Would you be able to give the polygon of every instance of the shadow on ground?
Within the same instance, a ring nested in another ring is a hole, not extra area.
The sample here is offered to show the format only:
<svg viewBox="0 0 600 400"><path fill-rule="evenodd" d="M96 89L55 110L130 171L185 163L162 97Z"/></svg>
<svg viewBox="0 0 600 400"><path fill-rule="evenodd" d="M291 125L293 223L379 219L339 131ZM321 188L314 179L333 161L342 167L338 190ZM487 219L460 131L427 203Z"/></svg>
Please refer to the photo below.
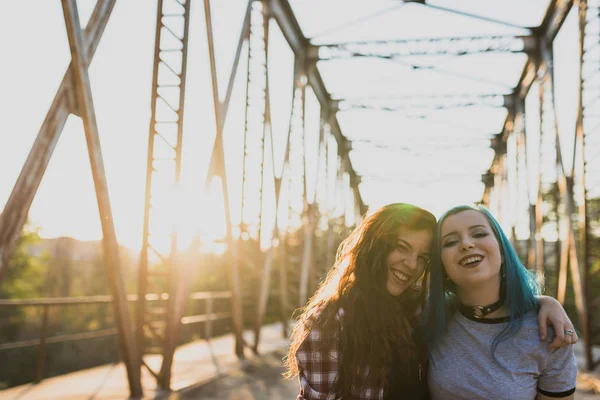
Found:
<svg viewBox="0 0 600 400"><path fill-rule="evenodd" d="M250 359L243 369L233 371L226 376L215 380L200 387L192 392L187 393L180 397L184 400L201 399L212 400L258 400L267 399L272 400L295 399L298 393L298 385L297 380L286 380L281 376L284 370L282 364L283 352L275 352L263 356Z"/></svg>

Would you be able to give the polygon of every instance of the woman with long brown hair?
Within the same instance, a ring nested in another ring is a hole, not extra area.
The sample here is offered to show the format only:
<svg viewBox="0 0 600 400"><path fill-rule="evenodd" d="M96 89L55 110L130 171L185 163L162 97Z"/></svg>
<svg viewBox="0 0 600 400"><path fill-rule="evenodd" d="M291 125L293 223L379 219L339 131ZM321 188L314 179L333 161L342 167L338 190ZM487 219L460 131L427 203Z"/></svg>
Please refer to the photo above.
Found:
<svg viewBox="0 0 600 400"><path fill-rule="evenodd" d="M428 357L424 344L418 310L423 302L424 291L420 284L430 259L430 251L436 226L436 218L427 211L409 204L395 203L383 207L367 218L342 242L334 265L317 291L303 310L293 330L289 352L286 359L287 377L298 377L300 384L299 399L386 399L399 398L422 399L428 398L426 371ZM551 303L545 308L553 311L552 323L566 325L570 322L561 307Z"/></svg>

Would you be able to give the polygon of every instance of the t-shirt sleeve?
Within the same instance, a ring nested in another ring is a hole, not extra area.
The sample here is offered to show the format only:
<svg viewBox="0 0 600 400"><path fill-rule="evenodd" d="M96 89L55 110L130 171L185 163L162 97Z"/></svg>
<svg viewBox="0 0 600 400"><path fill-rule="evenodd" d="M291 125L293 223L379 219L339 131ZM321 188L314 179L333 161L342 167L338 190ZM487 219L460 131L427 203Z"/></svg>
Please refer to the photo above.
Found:
<svg viewBox="0 0 600 400"><path fill-rule="evenodd" d="M572 345L566 347L555 349L551 351L546 359L546 363L538 382L538 391L542 394L551 397L565 397L575 392L577 372L577 364Z"/></svg>

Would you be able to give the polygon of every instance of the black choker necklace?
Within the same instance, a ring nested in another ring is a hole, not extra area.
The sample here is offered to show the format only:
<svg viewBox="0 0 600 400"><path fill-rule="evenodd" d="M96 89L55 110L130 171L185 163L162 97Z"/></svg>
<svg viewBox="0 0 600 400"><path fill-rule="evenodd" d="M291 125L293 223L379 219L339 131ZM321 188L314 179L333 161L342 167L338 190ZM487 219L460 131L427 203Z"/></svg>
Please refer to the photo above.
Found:
<svg viewBox="0 0 600 400"><path fill-rule="evenodd" d="M458 309L462 314L468 318L480 319L493 312L499 309L504 305L506 294L504 278L501 278L500 292L500 296L499 300L490 305L484 306L469 306L465 305L460 302L458 304Z"/></svg>

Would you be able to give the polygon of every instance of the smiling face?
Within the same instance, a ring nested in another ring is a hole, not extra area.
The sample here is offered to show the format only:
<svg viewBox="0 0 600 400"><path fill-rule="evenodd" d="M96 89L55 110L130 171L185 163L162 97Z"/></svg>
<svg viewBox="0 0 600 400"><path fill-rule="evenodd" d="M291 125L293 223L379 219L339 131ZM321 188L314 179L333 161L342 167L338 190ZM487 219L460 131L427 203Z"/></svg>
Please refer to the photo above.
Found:
<svg viewBox="0 0 600 400"><path fill-rule="evenodd" d="M486 217L481 212L474 210L465 210L449 216L443 222L441 228L441 257L444 268L448 276L459 288L471 285L477 285L487 283L498 283L502 257L498 242Z"/></svg>
<svg viewBox="0 0 600 400"><path fill-rule="evenodd" d="M392 296L398 296L402 293L416 281L421 277L429 262L432 239L432 234L429 230L417 231L404 230L399 233L397 242L394 249L386 258L387 276L386 288Z"/></svg>

